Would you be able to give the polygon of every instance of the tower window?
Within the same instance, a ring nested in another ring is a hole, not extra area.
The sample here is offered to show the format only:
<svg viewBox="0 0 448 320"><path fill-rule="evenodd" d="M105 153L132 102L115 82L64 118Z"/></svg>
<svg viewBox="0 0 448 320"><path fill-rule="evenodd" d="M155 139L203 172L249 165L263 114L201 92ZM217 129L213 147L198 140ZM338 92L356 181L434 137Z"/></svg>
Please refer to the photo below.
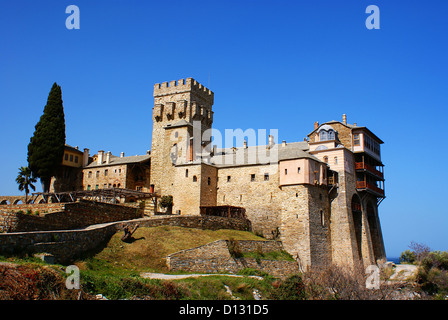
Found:
<svg viewBox="0 0 448 320"><path fill-rule="evenodd" d="M269 175L270 174L266 173L264 175L264 181L269 181Z"/></svg>
<svg viewBox="0 0 448 320"><path fill-rule="evenodd" d="M104 174L104 176L107 176L108 174L108 169L105 169Z"/></svg>
<svg viewBox="0 0 448 320"><path fill-rule="evenodd" d="M188 177L188 169L186 169L185 173L185 177Z"/></svg>
<svg viewBox="0 0 448 320"><path fill-rule="evenodd" d="M197 176L193 176L193 182L197 182Z"/></svg>
<svg viewBox="0 0 448 320"><path fill-rule="evenodd" d="M251 174L250 177L252 182L255 181L255 174Z"/></svg>
<svg viewBox="0 0 448 320"><path fill-rule="evenodd" d="M300 175L300 173L301 169L302 168L298 167L298 170L297 170Z"/></svg>
<svg viewBox="0 0 448 320"><path fill-rule="evenodd" d="M211 179L209 176L207 179L207 184L210 185L211 185Z"/></svg>
<svg viewBox="0 0 448 320"><path fill-rule="evenodd" d="M338 158L336 157L334 157L334 164L338 164Z"/></svg>
<svg viewBox="0 0 448 320"><path fill-rule="evenodd" d="M231 176L227 176L227 182L230 182L231 180Z"/></svg>
<svg viewBox="0 0 448 320"><path fill-rule="evenodd" d="M353 137L354 142L354 146L360 146L360 135L358 134L354 134Z"/></svg>
<svg viewBox="0 0 448 320"><path fill-rule="evenodd" d="M287 169L284 169L284 174L287 175L288 173Z"/></svg>

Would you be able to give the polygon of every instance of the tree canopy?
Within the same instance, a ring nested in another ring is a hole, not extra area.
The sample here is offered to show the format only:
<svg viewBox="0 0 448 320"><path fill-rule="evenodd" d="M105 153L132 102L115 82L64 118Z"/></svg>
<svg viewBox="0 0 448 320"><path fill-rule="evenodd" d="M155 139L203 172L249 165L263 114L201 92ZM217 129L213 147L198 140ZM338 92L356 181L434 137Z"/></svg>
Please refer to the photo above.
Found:
<svg viewBox="0 0 448 320"><path fill-rule="evenodd" d="M48 192L50 187L50 181L56 170L62 161L64 151L65 139L65 120L62 97L61 87L55 82L52 87L48 97L47 103L44 109L43 113L35 127L34 133L28 145L28 159L29 167L35 177L40 178L44 192Z"/></svg>

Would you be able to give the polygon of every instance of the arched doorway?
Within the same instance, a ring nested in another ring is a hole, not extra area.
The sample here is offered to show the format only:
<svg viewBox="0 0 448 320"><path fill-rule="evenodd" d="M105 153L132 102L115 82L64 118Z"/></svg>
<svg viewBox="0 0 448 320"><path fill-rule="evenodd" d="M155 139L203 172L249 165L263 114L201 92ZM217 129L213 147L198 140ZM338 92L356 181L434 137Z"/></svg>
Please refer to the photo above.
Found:
<svg viewBox="0 0 448 320"><path fill-rule="evenodd" d="M361 252L362 244L362 211L361 202L359 196L355 194L352 199L351 204L351 209L354 227L355 235L355 242L356 250L358 254L359 261L363 262L362 261L362 250Z"/></svg>

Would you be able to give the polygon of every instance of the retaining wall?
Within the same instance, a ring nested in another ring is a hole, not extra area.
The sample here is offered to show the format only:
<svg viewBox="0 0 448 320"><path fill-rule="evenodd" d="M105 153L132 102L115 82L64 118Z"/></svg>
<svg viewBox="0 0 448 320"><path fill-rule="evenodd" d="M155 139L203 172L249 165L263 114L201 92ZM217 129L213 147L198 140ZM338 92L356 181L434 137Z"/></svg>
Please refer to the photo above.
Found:
<svg viewBox="0 0 448 320"><path fill-rule="evenodd" d="M233 228L239 230L247 230L247 221L237 221L240 219L232 219L220 217L196 216L167 216L169 217L147 218L143 218L109 223L91 226L85 229L71 230L22 232L6 233L0 233L0 255L21 254L30 254L46 252L54 255L56 262L65 264L70 262L86 253L86 251L100 249L105 245L112 235L118 231L122 230L125 225L134 225L137 223L142 227L153 227L166 225L216 230Z"/></svg>
<svg viewBox="0 0 448 320"><path fill-rule="evenodd" d="M138 218L142 217L141 211L136 208L120 205L82 200L74 203L42 204L10 205L8 210L0 209L0 232L18 232L35 231L58 230L68 230L85 227L91 225Z"/></svg>
<svg viewBox="0 0 448 320"><path fill-rule="evenodd" d="M250 268L262 271L272 275L272 276L284 278L290 275L298 273L298 264L294 261L272 260L249 258L235 258L230 254L229 247L229 241L225 240L218 240L208 244L194 248L180 251L167 256L167 265L171 271L205 272L206 273L225 272L236 273L241 270L246 268ZM284 250L281 242L275 241L238 240L238 246L241 253L261 251L263 252L278 251Z"/></svg>

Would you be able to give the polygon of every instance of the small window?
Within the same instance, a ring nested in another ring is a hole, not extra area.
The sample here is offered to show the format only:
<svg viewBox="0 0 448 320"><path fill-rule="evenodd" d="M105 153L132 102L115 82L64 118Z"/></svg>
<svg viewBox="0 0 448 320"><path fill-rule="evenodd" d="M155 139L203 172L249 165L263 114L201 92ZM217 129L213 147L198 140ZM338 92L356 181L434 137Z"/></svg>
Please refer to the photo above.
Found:
<svg viewBox="0 0 448 320"><path fill-rule="evenodd" d="M336 157L334 157L334 164L338 164L338 158Z"/></svg>
<svg viewBox="0 0 448 320"><path fill-rule="evenodd" d="M104 174L104 176L107 176L108 174L108 169L105 169Z"/></svg>
<svg viewBox="0 0 448 320"><path fill-rule="evenodd" d="M178 138L178 134L177 130L174 134L174 137L177 138Z"/></svg>
<svg viewBox="0 0 448 320"><path fill-rule="evenodd" d="M96 177L99 177L99 171L96 171Z"/></svg>
<svg viewBox="0 0 448 320"><path fill-rule="evenodd" d="M103 184L103 189L106 189L107 185L108 184Z"/></svg>
<svg viewBox="0 0 448 320"><path fill-rule="evenodd" d="M299 174L300 174L301 168L299 166L297 171L298 173Z"/></svg>
<svg viewBox="0 0 448 320"><path fill-rule="evenodd" d="M230 182L231 180L231 176L227 176L227 182Z"/></svg>
<svg viewBox="0 0 448 320"><path fill-rule="evenodd" d="M325 225L325 219L324 214L322 209L320 212L321 224L321 226L324 227Z"/></svg>
<svg viewBox="0 0 448 320"><path fill-rule="evenodd" d="M270 174L266 173L264 175L264 181L269 181L269 175Z"/></svg>
<svg viewBox="0 0 448 320"><path fill-rule="evenodd" d="M185 173L185 177L188 177L188 169L186 169Z"/></svg>
<svg viewBox="0 0 448 320"><path fill-rule="evenodd" d="M251 173L250 178L252 182L255 181L255 174L252 174Z"/></svg>
<svg viewBox="0 0 448 320"><path fill-rule="evenodd" d="M326 156L324 156L323 161L326 163L328 163L328 157Z"/></svg>
<svg viewBox="0 0 448 320"><path fill-rule="evenodd" d="M68 161L68 155L66 152L64 155L64 160L67 161Z"/></svg>
<svg viewBox="0 0 448 320"><path fill-rule="evenodd" d="M121 169L122 168L118 169L118 173L120 174L121 173Z"/></svg>
<svg viewBox="0 0 448 320"><path fill-rule="evenodd" d="M120 188L120 183L118 183L117 188Z"/></svg>
<svg viewBox="0 0 448 320"><path fill-rule="evenodd" d="M288 173L287 169L284 169L284 174L287 175Z"/></svg>
<svg viewBox="0 0 448 320"><path fill-rule="evenodd" d="M88 178L91 178L92 176L92 171L89 171L88 174Z"/></svg>
<svg viewBox="0 0 448 320"><path fill-rule="evenodd" d="M354 146L360 146L360 135L358 134L354 134L353 136L354 142Z"/></svg>
<svg viewBox="0 0 448 320"><path fill-rule="evenodd" d="M197 176L193 176L193 182L197 182Z"/></svg>
<svg viewBox="0 0 448 320"><path fill-rule="evenodd" d="M77 156L75 156L75 163L78 163L79 157Z"/></svg>
<svg viewBox="0 0 448 320"><path fill-rule="evenodd" d="M73 155L70 155L70 162L73 162Z"/></svg>
<svg viewBox="0 0 448 320"><path fill-rule="evenodd" d="M207 184L210 185L211 185L211 179L209 176L207 179Z"/></svg>
<svg viewBox="0 0 448 320"><path fill-rule="evenodd" d="M99 185L97 185L99 184L95 185L95 190L98 190L99 189Z"/></svg>
<svg viewBox="0 0 448 320"><path fill-rule="evenodd" d="M91 190L91 185L87 185L87 190Z"/></svg>

